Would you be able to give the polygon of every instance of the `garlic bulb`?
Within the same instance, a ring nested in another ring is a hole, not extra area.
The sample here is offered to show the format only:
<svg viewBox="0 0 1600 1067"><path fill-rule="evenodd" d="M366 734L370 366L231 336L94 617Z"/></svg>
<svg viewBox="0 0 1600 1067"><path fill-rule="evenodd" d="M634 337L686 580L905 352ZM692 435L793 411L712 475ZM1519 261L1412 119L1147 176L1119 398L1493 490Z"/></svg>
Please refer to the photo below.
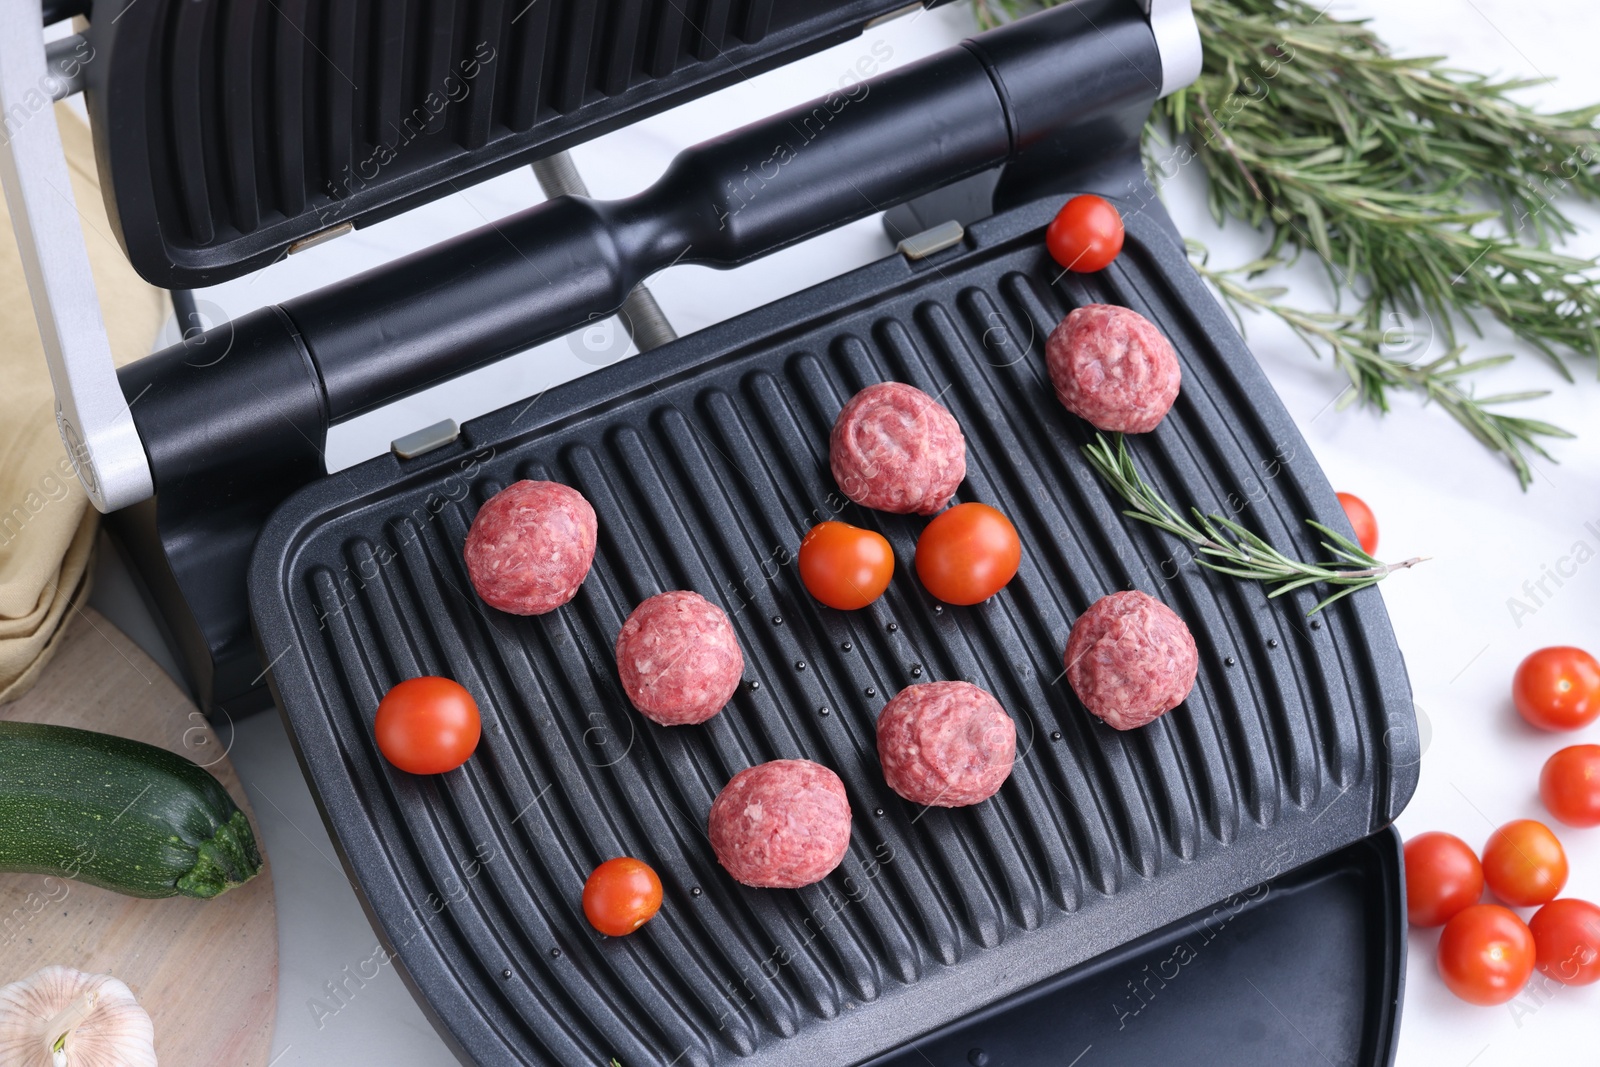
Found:
<svg viewBox="0 0 1600 1067"><path fill-rule="evenodd" d="M156 1067L152 1022L125 983L110 975L90 975L62 966L50 966L25 979L0 988L0 1063L10 1067Z"/></svg>

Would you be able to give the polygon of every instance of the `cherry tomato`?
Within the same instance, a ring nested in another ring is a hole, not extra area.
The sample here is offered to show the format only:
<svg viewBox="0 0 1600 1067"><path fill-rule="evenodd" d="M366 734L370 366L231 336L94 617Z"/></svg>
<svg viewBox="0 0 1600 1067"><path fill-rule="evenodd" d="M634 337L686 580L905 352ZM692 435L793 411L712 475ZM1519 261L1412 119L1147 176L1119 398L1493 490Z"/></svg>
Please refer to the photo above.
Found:
<svg viewBox="0 0 1600 1067"><path fill-rule="evenodd" d="M1593 827L1600 824L1600 744L1581 744L1561 749L1547 760L1540 775L1540 795L1546 807L1556 819L1567 825L1577 827Z"/></svg>
<svg viewBox="0 0 1600 1067"><path fill-rule="evenodd" d="M1476 904L1461 911L1446 924L1440 939L1437 958L1439 970L1447 986L1460 998L1474 1004L1487 1006L1504 1003L1519 993L1531 976L1535 960L1535 940L1527 925L1508 908L1492 904Z"/></svg>
<svg viewBox="0 0 1600 1067"><path fill-rule="evenodd" d="M1528 922L1536 945L1536 964L1543 973L1568 985L1589 985L1600 979L1600 908L1589 902L1574 898L1561 898L1544 905Z"/></svg>
<svg viewBox="0 0 1600 1067"><path fill-rule="evenodd" d="M1021 556L1020 540L1012 523L998 510L982 503L963 503L951 508L934 518L919 537L915 557L916 570L924 586L939 600L956 605L970 605L982 602L1002 589L1017 572Z"/></svg>
<svg viewBox="0 0 1600 1067"><path fill-rule="evenodd" d="M799 573L809 593L825 605L842 610L860 609L873 602L887 589L893 573L894 559L890 544L881 534L837 521L825 521L813 527L801 542L798 555Z"/></svg>
<svg viewBox="0 0 1600 1067"><path fill-rule="evenodd" d="M1378 546L1378 526L1372 510L1362 499L1350 493L1338 492L1336 495L1344 510L1355 532L1357 541L1363 550L1370 555L1375 554Z"/></svg>
<svg viewBox="0 0 1600 1067"><path fill-rule="evenodd" d="M1047 228L1046 241L1048 251L1058 264L1069 270L1086 273L1102 270L1112 262L1121 251L1124 241L1124 226L1119 212L1110 202L1096 195L1078 195L1067 201Z"/></svg>
<svg viewBox="0 0 1600 1067"><path fill-rule="evenodd" d="M396 767L413 774L437 774L458 768L472 755L480 739L481 726L478 708L471 694L457 682L446 678L425 676L406 680L393 687L380 702L376 712L374 731L379 750Z"/></svg>
<svg viewBox="0 0 1600 1067"><path fill-rule="evenodd" d="M1592 723L1600 714L1600 665L1590 653L1574 647L1558 646L1537 650L1522 661L1515 674L1513 684L1513 701L1524 719L1538 728L1555 731L1574 730Z"/></svg>
<svg viewBox="0 0 1600 1067"><path fill-rule="evenodd" d="M1448 833L1430 832L1418 835L1405 843L1404 858L1407 909L1410 923L1421 928L1442 925L1465 908L1479 902L1484 886L1483 869L1476 854L1464 841Z"/></svg>
<svg viewBox="0 0 1600 1067"><path fill-rule="evenodd" d="M1534 820L1523 819L1507 823L1492 834L1483 851L1482 863L1485 882L1492 893L1506 904L1519 907L1543 905L1554 899L1565 885L1568 877L1568 862L1560 842L1544 824Z"/></svg>
<svg viewBox="0 0 1600 1067"><path fill-rule="evenodd" d="M591 873L583 888L582 905L586 916L595 929L608 936L623 936L631 933L655 916L661 906L663 894L662 885L655 871L643 861L629 857L620 857L605 861Z"/></svg>

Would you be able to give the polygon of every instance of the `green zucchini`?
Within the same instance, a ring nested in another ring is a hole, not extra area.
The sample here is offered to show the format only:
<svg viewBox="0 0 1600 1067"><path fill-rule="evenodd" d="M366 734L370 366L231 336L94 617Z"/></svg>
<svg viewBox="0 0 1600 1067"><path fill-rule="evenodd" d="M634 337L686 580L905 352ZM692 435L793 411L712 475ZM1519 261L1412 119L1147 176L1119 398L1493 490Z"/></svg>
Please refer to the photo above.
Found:
<svg viewBox="0 0 1600 1067"><path fill-rule="evenodd" d="M56 726L0 721L0 872L44 874L80 881L133 897L160 898L180 895L207 900L257 875L263 862L247 818L213 775L187 759L158 747L101 733Z"/></svg>

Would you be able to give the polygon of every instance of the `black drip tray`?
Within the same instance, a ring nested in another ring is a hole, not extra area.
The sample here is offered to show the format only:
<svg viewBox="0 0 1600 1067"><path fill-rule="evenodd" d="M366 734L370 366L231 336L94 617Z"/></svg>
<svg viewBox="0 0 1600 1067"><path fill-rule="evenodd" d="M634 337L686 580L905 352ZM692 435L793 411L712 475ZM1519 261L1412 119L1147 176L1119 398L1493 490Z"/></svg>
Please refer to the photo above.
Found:
<svg viewBox="0 0 1600 1067"><path fill-rule="evenodd" d="M1079 451L1089 431L1054 399L1044 370L1043 338L1071 307L1098 301L1136 308L1172 338L1183 365L1183 390L1164 424L1132 445L1140 463L1168 498L1236 515L1291 552L1321 552L1303 517L1346 525L1336 497L1252 357L1151 210L1127 209L1128 247L1106 272L1066 277L1044 252L1043 231L1058 204L1039 202L973 224L962 245L913 264L898 255L467 424L458 442L410 462L381 457L302 489L268 521L251 560L250 603L276 696L340 850L396 963L464 1057L484 1063L809 1067L866 1061L1292 868L1367 837L1391 822L1415 786L1415 738L1408 683L1378 591L1364 589L1306 623L1316 590L1269 600L1262 588L1190 564L1169 536L1129 521ZM911 569L921 518L862 511L839 498L825 455L832 420L854 390L893 378L942 397L967 434L969 471L957 497L995 504L1017 524L1025 552L1016 580L986 605L936 609ZM824 883L791 893L741 888L718 867L703 831L712 798L734 773L756 762L799 756L839 772L856 816L851 853ZM961 678L989 688L1018 723L1019 762L998 796L970 809L923 812L887 789L875 751L874 722L886 699L909 682ZM461 545L482 501L518 478L553 478L583 491L600 516L595 567L572 603L546 616L519 619L486 608L466 583ZM1189 621L1200 650L1199 681L1186 703L1147 728L1120 734L1087 714L1062 678L1062 653L1073 619L1105 593L1135 586L1160 597ZM619 686L611 647L624 618L641 599L666 589L695 589L727 608L747 659L747 681L724 712L702 727L660 729L631 709ZM372 744L373 709L390 685L421 673L452 675L474 693L484 713L483 745L463 769L418 779L389 767ZM883 599L858 613L828 610L806 595L791 558L807 528L830 516L882 531L895 549L898 573ZM577 904L592 866L619 853L640 856L661 872L668 900L659 918L627 939L597 938Z"/></svg>
<svg viewBox="0 0 1600 1067"><path fill-rule="evenodd" d="M1384 1067L1394 1060L1405 968L1406 940L1400 836L1391 828L1263 885L1211 906L936 1032L865 1067L1148 1067L1152 1064L1225 1064L1229 1067L1278 1067L1298 1063Z"/></svg>

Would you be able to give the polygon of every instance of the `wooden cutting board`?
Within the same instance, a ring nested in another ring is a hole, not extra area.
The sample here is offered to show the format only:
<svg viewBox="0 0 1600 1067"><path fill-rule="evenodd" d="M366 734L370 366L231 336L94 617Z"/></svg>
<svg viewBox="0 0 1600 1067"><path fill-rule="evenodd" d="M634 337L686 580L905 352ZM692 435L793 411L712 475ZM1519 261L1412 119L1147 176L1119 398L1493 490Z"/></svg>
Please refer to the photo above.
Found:
<svg viewBox="0 0 1600 1067"><path fill-rule="evenodd" d="M23 978L49 964L62 964L87 972L113 974L128 984L153 1020L157 1055L162 1067L267 1067L275 1016L278 972L276 914L269 868L254 879L209 902L179 897L154 901L130 899L102 889L43 876L0 874L0 986ZM201 715L161 668L97 612L75 611L57 653L34 688L12 704L0 705L0 718L100 730L170 749L204 766L220 780L260 831L223 746Z"/></svg>

